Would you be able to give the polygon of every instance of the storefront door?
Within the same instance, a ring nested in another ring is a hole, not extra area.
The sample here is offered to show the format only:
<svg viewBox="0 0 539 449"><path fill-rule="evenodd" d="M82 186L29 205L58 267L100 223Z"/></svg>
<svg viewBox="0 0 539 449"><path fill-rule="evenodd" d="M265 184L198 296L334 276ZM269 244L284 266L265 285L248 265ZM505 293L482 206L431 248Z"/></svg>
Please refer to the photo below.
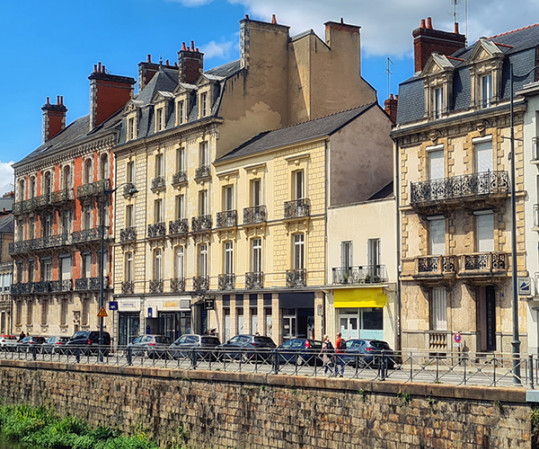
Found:
<svg viewBox="0 0 539 449"><path fill-rule="evenodd" d="M283 325L282 334L283 342L293 338L297 337L297 319L296 315L289 312L287 315L283 315Z"/></svg>
<svg viewBox="0 0 539 449"><path fill-rule="evenodd" d="M131 342L135 337L139 335L140 323L140 313L138 312L128 313L130 312L119 312L119 340L118 342L119 346L125 346Z"/></svg>
<svg viewBox="0 0 539 449"><path fill-rule="evenodd" d="M358 314L351 315L340 315L340 322L339 329L344 339L355 339L359 338L358 318Z"/></svg>

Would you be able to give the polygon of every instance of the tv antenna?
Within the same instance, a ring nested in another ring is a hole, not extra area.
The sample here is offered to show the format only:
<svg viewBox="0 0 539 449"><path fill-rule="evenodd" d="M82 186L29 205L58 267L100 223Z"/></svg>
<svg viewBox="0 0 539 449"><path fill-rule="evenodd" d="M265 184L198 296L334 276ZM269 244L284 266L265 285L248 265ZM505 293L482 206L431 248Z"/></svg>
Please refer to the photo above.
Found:
<svg viewBox="0 0 539 449"><path fill-rule="evenodd" d="M450 1L453 6L453 14L454 24L457 24L457 5L462 4L460 3L464 2L465 10L465 32L466 40L467 42L468 30L468 0L450 0Z"/></svg>
<svg viewBox="0 0 539 449"><path fill-rule="evenodd" d="M389 98L390 94L390 76L392 72L391 72L390 68L390 64L393 64L393 62L388 56L386 63L386 67L387 79L388 89L387 98Z"/></svg>

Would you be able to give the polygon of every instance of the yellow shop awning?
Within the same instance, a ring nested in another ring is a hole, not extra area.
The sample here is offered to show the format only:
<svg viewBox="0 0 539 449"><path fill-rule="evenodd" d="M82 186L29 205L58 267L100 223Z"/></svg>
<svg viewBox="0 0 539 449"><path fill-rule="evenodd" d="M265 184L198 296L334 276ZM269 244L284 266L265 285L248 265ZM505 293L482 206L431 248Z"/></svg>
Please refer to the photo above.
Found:
<svg viewBox="0 0 539 449"><path fill-rule="evenodd" d="M351 289L335 290L334 293L334 308L377 308L384 307L387 303L387 297L383 292L383 288L378 288Z"/></svg>

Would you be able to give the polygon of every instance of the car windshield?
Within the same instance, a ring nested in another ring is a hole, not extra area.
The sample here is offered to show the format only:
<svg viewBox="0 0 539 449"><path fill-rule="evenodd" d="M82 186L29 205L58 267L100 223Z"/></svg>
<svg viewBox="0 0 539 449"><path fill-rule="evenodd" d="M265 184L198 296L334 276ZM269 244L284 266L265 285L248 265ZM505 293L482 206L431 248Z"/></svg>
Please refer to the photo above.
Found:
<svg viewBox="0 0 539 449"><path fill-rule="evenodd" d="M254 339L255 342L260 343L273 345L273 341L268 337L256 336Z"/></svg>
<svg viewBox="0 0 539 449"><path fill-rule="evenodd" d="M376 341L376 340L370 342L371 346L375 347L377 349L390 349L390 348L387 342L383 341Z"/></svg>
<svg viewBox="0 0 539 449"><path fill-rule="evenodd" d="M202 343L212 345L219 345L220 343L218 338L214 337L203 337L202 339Z"/></svg>

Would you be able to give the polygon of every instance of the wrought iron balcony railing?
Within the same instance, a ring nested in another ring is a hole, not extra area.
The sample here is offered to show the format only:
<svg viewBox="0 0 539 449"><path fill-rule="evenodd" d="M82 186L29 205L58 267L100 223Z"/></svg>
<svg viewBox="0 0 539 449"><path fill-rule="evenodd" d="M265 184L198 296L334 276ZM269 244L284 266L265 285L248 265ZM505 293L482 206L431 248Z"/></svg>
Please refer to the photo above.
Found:
<svg viewBox="0 0 539 449"><path fill-rule="evenodd" d="M151 190L155 192L155 191L164 190L166 187L166 182L164 177L163 176L159 176L157 177L152 179L151 184Z"/></svg>
<svg viewBox="0 0 539 449"><path fill-rule="evenodd" d="M218 286L219 290L233 290L235 287L235 274L219 274L218 277Z"/></svg>
<svg viewBox="0 0 539 449"><path fill-rule="evenodd" d="M184 278L175 278L170 280L170 288L171 292L181 292L185 291L185 285L186 283Z"/></svg>
<svg viewBox="0 0 539 449"><path fill-rule="evenodd" d="M70 188L69 189L65 189L57 191L52 193L52 202L55 203L66 203L74 200L74 189Z"/></svg>
<svg viewBox="0 0 539 449"><path fill-rule="evenodd" d="M135 241L137 237L136 233L136 229L133 225L132 227L125 228L120 230L120 243L125 243Z"/></svg>
<svg viewBox="0 0 539 449"><path fill-rule="evenodd" d="M148 238L164 238L166 235L166 226L164 222L159 222L161 223L149 224L148 227Z"/></svg>
<svg viewBox="0 0 539 449"><path fill-rule="evenodd" d="M178 235L183 235L188 233L188 219L176 219L178 220L170 221L169 224L169 235L173 236Z"/></svg>
<svg viewBox="0 0 539 449"><path fill-rule="evenodd" d="M336 267L332 269L333 275L333 284L365 284L386 283L388 279L387 273L385 265L363 265L365 266L342 267Z"/></svg>
<svg viewBox="0 0 539 449"><path fill-rule="evenodd" d="M510 189L509 177L507 171L489 171L479 173L457 176L420 182L411 183L411 197L410 202L412 206L420 206L424 204L433 203L442 201L472 199L479 197L502 194L507 195Z"/></svg>
<svg viewBox="0 0 539 449"><path fill-rule="evenodd" d="M134 290L134 282L132 281L125 281L121 283L121 290L122 294L133 294Z"/></svg>
<svg viewBox="0 0 539 449"><path fill-rule="evenodd" d="M33 291L34 286L34 282L28 282L24 283L16 283L11 285L11 291L12 295L22 295L31 294Z"/></svg>
<svg viewBox="0 0 539 449"><path fill-rule="evenodd" d="M416 275L426 275L430 274L437 275L456 274L458 270L457 257L452 255L447 256L421 256L416 258Z"/></svg>
<svg viewBox="0 0 539 449"><path fill-rule="evenodd" d="M100 277L92 277L90 278L81 278L75 280L75 290L80 291L95 291L100 290ZM104 276L104 289L108 288L109 282L108 276Z"/></svg>
<svg viewBox="0 0 539 449"><path fill-rule="evenodd" d="M163 291L163 280L161 279L158 279L154 280L149 280L149 289L150 293L162 293Z"/></svg>
<svg viewBox="0 0 539 449"><path fill-rule="evenodd" d="M85 184L78 186L77 191L77 198L82 199L102 195L105 190L110 190L111 186L110 179L104 179L91 183Z"/></svg>
<svg viewBox="0 0 539 449"><path fill-rule="evenodd" d="M201 180L199 179L209 178L211 175L211 167L208 165L204 165L199 167L195 170L195 180Z"/></svg>
<svg viewBox="0 0 539 449"><path fill-rule="evenodd" d="M306 283L307 271L304 269L294 269L286 271L286 284L288 288L298 288L305 287Z"/></svg>
<svg viewBox="0 0 539 449"><path fill-rule="evenodd" d="M33 286L33 292L36 293L48 293L52 291L52 288L51 281L38 281L40 282L35 282Z"/></svg>
<svg viewBox="0 0 539 449"><path fill-rule="evenodd" d="M262 272L246 272L245 275L245 288L248 289L262 289L264 286L264 273Z"/></svg>
<svg viewBox="0 0 539 449"><path fill-rule="evenodd" d="M202 216L196 217L192 217L192 224L191 228L192 232L206 232L211 230L212 228L212 216L210 215L204 215Z"/></svg>
<svg viewBox="0 0 539 449"><path fill-rule="evenodd" d="M237 226L237 210L229 210L222 212L218 212L216 218L216 228L226 228L233 227Z"/></svg>
<svg viewBox="0 0 539 449"><path fill-rule="evenodd" d="M488 252L484 253L480 253L461 255L459 276L472 276L485 274L487 275L494 274L507 274L509 268L508 259L508 254L500 252Z"/></svg>
<svg viewBox="0 0 539 449"><path fill-rule="evenodd" d="M56 292L62 292L71 291L73 288L73 282L70 278L69 280L62 280L52 281L51 284L51 291Z"/></svg>
<svg viewBox="0 0 539 449"><path fill-rule="evenodd" d="M260 206L256 206L247 208L244 208L243 213L243 224L245 225L256 224L266 222L267 218L267 210L265 204Z"/></svg>
<svg viewBox="0 0 539 449"><path fill-rule="evenodd" d="M188 182L187 173L184 171L178 171L180 172L175 173L172 178L172 185L176 186L184 184Z"/></svg>
<svg viewBox="0 0 539 449"><path fill-rule="evenodd" d="M39 251L47 249L61 248L62 247L71 244L71 236L67 233L62 233L29 240L25 240L11 243L9 245L9 253L13 255Z"/></svg>
<svg viewBox="0 0 539 449"><path fill-rule="evenodd" d="M73 232L72 237L72 242L76 244L77 243L83 243L96 242L100 241L102 233L101 227L97 227L99 228L94 228L86 229L79 231ZM109 238L108 237L107 229L105 229L105 239Z"/></svg>
<svg viewBox="0 0 539 449"><path fill-rule="evenodd" d="M310 199L306 198L289 201L284 202L284 218L287 219L301 218L306 217L310 215Z"/></svg>
<svg viewBox="0 0 539 449"><path fill-rule="evenodd" d="M197 276L193 277L193 290L196 291L207 291L209 288L210 280L209 276Z"/></svg>

